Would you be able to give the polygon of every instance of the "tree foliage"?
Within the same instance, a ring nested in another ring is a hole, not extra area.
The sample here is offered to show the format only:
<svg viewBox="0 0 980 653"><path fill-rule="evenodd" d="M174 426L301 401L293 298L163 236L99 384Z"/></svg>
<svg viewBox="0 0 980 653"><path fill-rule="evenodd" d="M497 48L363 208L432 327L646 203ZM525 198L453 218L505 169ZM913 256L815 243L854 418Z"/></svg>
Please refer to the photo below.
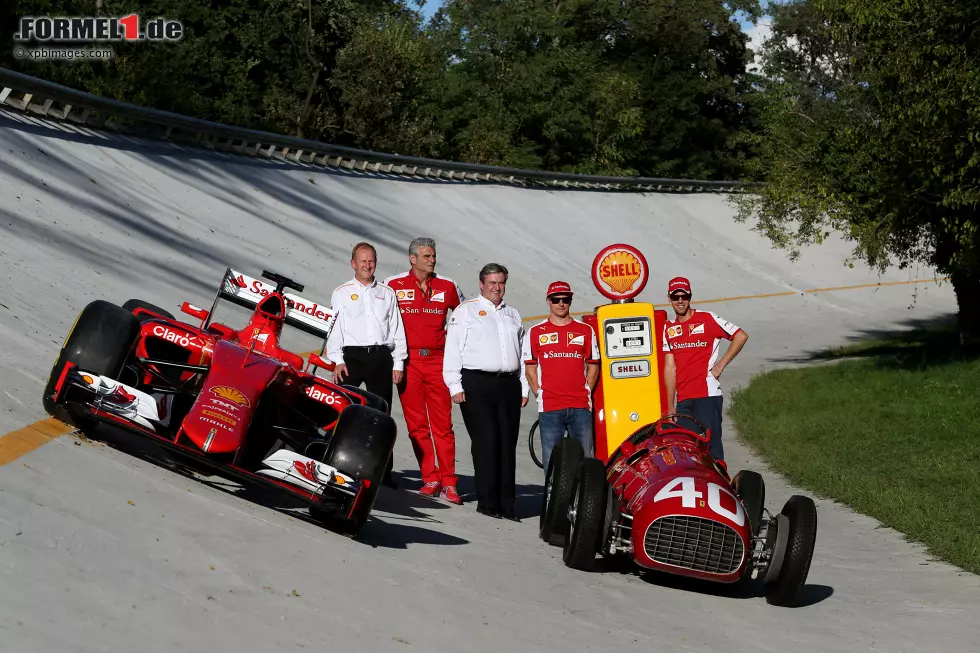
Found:
<svg viewBox="0 0 980 653"><path fill-rule="evenodd" d="M759 196L738 198L740 220L756 219L756 226L778 246L795 249L821 240L834 229L855 241L855 256L875 266L926 264L950 276L959 304L962 336L980 334L980 257L977 210L980 130L980 6L970 0L799 0L784 6L774 6L774 32L764 54L764 76L759 79L756 102L764 128L755 143L761 153L750 173L770 183Z"/></svg>
<svg viewBox="0 0 980 653"><path fill-rule="evenodd" d="M9 52L0 53L1 64L94 93L206 119L378 150L475 162L588 173L732 179L743 172L752 146L745 137L752 114L743 97L748 89L746 37L732 15L737 9L758 16L758 0L447 0L429 25L403 0L6 0L0 10L5 30L14 31L18 15L142 15L182 20L186 36L177 43L113 43L118 56L107 62L50 63L15 60Z"/></svg>

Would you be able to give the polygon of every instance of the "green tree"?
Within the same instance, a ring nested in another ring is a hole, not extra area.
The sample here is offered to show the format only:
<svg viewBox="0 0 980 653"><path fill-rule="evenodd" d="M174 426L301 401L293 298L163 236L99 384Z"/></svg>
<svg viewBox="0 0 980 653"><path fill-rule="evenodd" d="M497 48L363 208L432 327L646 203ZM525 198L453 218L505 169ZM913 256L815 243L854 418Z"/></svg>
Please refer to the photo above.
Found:
<svg viewBox="0 0 980 653"><path fill-rule="evenodd" d="M412 11L396 11L364 16L351 40L340 52L330 82L331 86L338 91L343 108L343 135L366 149L420 156L440 156L443 152L443 137L437 125L440 83L445 73L445 65L438 49L422 30L420 14Z"/></svg>
<svg viewBox="0 0 980 653"><path fill-rule="evenodd" d="M759 195L736 198L740 220L750 220L777 245L797 253L800 247L819 242L835 229L855 242L854 256L876 266L926 264L949 276L957 297L962 340L980 336L980 237L977 230L980 103L980 6L969 0L909 0L899 3L876 0L800 0L784 7L775 7L775 37L766 50L760 105L765 127L758 140L761 156L751 174L770 183Z"/></svg>

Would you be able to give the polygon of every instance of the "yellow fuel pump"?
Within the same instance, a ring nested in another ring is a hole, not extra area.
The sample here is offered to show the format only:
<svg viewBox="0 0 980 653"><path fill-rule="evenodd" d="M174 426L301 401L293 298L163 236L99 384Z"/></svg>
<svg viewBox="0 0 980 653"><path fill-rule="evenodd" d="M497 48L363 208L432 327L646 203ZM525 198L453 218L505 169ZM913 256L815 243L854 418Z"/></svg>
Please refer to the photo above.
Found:
<svg viewBox="0 0 980 653"><path fill-rule="evenodd" d="M662 376L662 355L660 340L667 312L656 310L651 303L633 301L648 281L649 267L641 252L634 247L622 243L605 247L595 258L592 268L593 283L599 292L613 302L596 308L595 315L586 318L596 331L599 341L601 372L594 397L593 406L597 458L606 461L626 438L642 426L655 421L665 414L666 400Z"/></svg>

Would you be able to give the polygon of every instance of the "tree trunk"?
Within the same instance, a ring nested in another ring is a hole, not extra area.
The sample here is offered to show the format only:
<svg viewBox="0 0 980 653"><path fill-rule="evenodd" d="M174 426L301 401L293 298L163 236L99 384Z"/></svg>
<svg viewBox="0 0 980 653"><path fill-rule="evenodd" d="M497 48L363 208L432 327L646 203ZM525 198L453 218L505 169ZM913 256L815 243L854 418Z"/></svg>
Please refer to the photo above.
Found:
<svg viewBox="0 0 980 653"><path fill-rule="evenodd" d="M980 271L974 271L970 273L957 272L950 275L958 306L958 327L961 345L980 345Z"/></svg>

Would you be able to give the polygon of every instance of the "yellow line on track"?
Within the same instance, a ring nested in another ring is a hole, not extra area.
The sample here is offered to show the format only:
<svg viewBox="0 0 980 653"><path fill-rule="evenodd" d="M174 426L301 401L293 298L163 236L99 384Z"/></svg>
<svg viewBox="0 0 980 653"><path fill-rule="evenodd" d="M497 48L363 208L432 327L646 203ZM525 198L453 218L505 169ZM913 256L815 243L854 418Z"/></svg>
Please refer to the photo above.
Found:
<svg viewBox="0 0 980 653"><path fill-rule="evenodd" d="M0 466L7 464L19 458L49 442L74 430L74 428L54 418L48 418L11 432L0 437Z"/></svg>
<svg viewBox="0 0 980 653"><path fill-rule="evenodd" d="M788 291L772 293L730 297L692 301L692 306L706 304L789 296L858 289L924 283L933 283L948 280L949 276L930 279L920 279L905 281L884 282L832 287L811 289L802 291ZM524 322L546 320L549 315L538 315L524 318ZM574 316L582 316L591 314L595 311L569 313ZM664 304L654 304L654 308L670 308L670 303Z"/></svg>

